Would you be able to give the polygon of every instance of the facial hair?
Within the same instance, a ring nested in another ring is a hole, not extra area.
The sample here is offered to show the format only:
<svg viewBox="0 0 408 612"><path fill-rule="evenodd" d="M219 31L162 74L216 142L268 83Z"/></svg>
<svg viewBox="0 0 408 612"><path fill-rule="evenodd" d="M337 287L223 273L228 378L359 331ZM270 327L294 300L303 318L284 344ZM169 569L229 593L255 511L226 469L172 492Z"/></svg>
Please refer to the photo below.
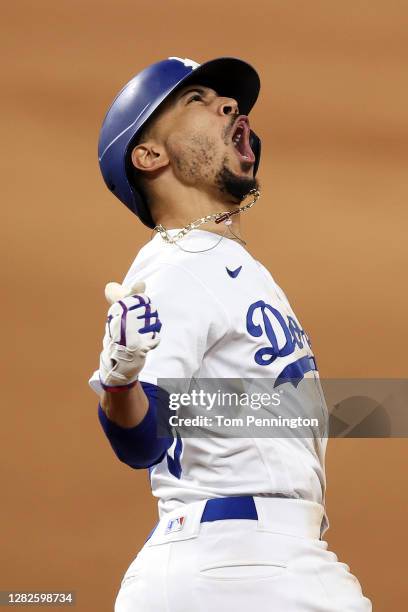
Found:
<svg viewBox="0 0 408 612"><path fill-rule="evenodd" d="M240 202L245 198L252 189L257 189L259 186L257 179L253 177L245 177L234 174L227 166L227 158L224 158L222 166L215 178L215 183L220 192L228 194Z"/></svg>

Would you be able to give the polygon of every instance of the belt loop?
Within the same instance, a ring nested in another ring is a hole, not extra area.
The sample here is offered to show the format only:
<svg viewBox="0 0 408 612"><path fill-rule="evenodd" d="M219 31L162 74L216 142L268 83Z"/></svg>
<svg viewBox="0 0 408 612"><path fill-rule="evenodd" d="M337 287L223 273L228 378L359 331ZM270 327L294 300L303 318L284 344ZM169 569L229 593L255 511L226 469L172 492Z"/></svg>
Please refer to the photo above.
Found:
<svg viewBox="0 0 408 612"><path fill-rule="evenodd" d="M266 519L265 512L266 514L266 508L264 504L260 503L258 503L259 497L254 497L254 503L256 508L258 519L258 525L257 525L259 530L264 530L267 528Z"/></svg>

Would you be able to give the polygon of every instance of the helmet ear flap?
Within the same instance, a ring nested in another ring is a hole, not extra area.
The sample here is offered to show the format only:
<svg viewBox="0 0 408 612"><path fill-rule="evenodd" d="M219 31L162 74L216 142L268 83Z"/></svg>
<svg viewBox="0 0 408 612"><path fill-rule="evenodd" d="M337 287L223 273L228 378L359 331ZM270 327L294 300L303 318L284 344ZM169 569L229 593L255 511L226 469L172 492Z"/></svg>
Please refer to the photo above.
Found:
<svg viewBox="0 0 408 612"><path fill-rule="evenodd" d="M261 153L261 141L259 137L251 130L250 129L250 133L249 140L250 146L255 156L254 172L254 176L256 175L259 166Z"/></svg>

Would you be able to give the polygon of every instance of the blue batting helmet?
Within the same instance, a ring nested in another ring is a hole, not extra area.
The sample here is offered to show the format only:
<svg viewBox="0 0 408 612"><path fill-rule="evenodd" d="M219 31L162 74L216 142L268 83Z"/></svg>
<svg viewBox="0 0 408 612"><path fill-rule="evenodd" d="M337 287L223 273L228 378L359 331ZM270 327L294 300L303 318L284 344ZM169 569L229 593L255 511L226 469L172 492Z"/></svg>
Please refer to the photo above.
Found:
<svg viewBox="0 0 408 612"><path fill-rule="evenodd" d="M133 143L146 122L167 98L177 87L188 84L189 80L212 88L220 95L233 98L237 100L241 114L249 114L258 97L260 86L259 76L253 67L241 60L228 57L215 59L201 65L189 59L171 57L148 67L131 79L116 96L104 119L100 133L98 151L100 168L107 187L148 227L153 228L154 224L143 194L134 187L129 179L129 158ZM260 157L260 140L252 130L249 140L255 157L254 175L258 168Z"/></svg>

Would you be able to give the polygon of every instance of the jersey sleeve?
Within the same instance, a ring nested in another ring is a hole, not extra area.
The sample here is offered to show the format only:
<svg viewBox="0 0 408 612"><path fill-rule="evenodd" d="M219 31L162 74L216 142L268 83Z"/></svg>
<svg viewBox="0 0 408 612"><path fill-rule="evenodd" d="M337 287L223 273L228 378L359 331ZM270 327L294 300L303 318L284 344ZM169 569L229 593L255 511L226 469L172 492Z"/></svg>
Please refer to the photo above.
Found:
<svg viewBox="0 0 408 612"><path fill-rule="evenodd" d="M204 355L227 331L229 322L227 313L219 300L194 272L180 266L162 262L158 269L146 278L138 277L137 270L130 270L123 282L128 285L142 279L146 284L146 292L157 311L162 327L160 333L160 345L148 353L144 367L139 376L141 381L157 385L160 378L173 379L189 379L198 376ZM97 370L88 382L97 393L101 392Z"/></svg>

